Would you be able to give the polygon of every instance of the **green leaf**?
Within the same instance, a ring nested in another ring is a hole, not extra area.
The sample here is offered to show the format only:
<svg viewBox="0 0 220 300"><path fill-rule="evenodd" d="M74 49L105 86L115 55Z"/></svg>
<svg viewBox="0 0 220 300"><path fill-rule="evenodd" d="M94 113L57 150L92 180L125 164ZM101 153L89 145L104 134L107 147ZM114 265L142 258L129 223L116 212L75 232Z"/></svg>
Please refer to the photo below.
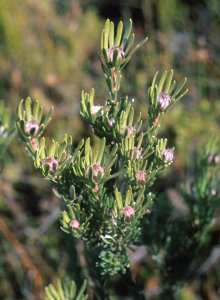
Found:
<svg viewBox="0 0 220 300"><path fill-rule="evenodd" d="M167 71L165 71L162 75L160 81L159 80L158 90L158 94L161 93L162 89L163 91L163 86L166 79L167 73Z"/></svg>
<svg viewBox="0 0 220 300"><path fill-rule="evenodd" d="M108 44L109 38L110 25L110 21L108 18L105 23L104 30L104 48L107 49L109 48Z"/></svg>
<svg viewBox="0 0 220 300"><path fill-rule="evenodd" d="M175 101L178 101L187 94L188 90L187 88L186 90L175 99Z"/></svg>
<svg viewBox="0 0 220 300"><path fill-rule="evenodd" d="M87 285L87 281L85 279L83 283L83 284L76 298L76 300L80 300L81 298L82 297Z"/></svg>
<svg viewBox="0 0 220 300"><path fill-rule="evenodd" d="M101 163L105 147L106 139L104 138L100 140L99 147L97 162L100 163Z"/></svg>
<svg viewBox="0 0 220 300"><path fill-rule="evenodd" d="M39 109L39 102L37 101L35 101L33 111L33 119L36 120L37 120Z"/></svg>
<svg viewBox="0 0 220 300"><path fill-rule="evenodd" d="M64 299L65 296L63 290L62 283L60 279L57 279L57 286L58 292L59 294L61 299Z"/></svg>
<svg viewBox="0 0 220 300"><path fill-rule="evenodd" d="M117 203L117 206L119 210L123 207L123 204L121 194L116 187L115 194L116 199Z"/></svg>
<svg viewBox="0 0 220 300"><path fill-rule="evenodd" d="M46 116L44 120L43 121L43 122L45 126L45 127L50 123L52 114L53 112L53 108L52 106L49 112Z"/></svg>
<svg viewBox="0 0 220 300"><path fill-rule="evenodd" d="M110 26L109 39L109 48L113 47L114 45L114 23L112 22L110 22Z"/></svg>
<svg viewBox="0 0 220 300"><path fill-rule="evenodd" d="M122 21L120 21L117 27L117 31L115 41L115 46L119 46L120 45L123 29L123 25Z"/></svg>
<svg viewBox="0 0 220 300"><path fill-rule="evenodd" d="M134 111L133 107L132 107L129 114L128 119L128 125L131 126L132 126L133 122L134 115Z"/></svg>
<svg viewBox="0 0 220 300"><path fill-rule="evenodd" d="M122 41L121 46L123 48L124 48L127 42L131 32L132 28L132 21L130 18L129 21L125 28L125 30Z"/></svg>
<svg viewBox="0 0 220 300"><path fill-rule="evenodd" d="M126 193L125 204L124 205L125 207L129 205L130 205L132 197L133 197L131 186L129 186L129 188L127 192Z"/></svg>
<svg viewBox="0 0 220 300"><path fill-rule="evenodd" d="M91 149L90 142L90 138L87 138L85 144L85 160L87 165L90 165L91 164L90 159L90 153Z"/></svg>
<svg viewBox="0 0 220 300"><path fill-rule="evenodd" d="M23 98L20 102L19 106L18 107L18 114L19 120L22 120L23 118L23 105L24 101Z"/></svg>
<svg viewBox="0 0 220 300"><path fill-rule="evenodd" d="M48 155L50 156L48 157L54 157L55 156L56 144L54 140L53 140L51 145L49 149Z"/></svg>
<svg viewBox="0 0 220 300"><path fill-rule="evenodd" d="M135 37L135 35L133 32L129 40L128 44L126 48L125 55L127 55L131 49L133 45Z"/></svg>
<svg viewBox="0 0 220 300"><path fill-rule="evenodd" d="M76 283L73 281L72 280L70 288L69 293L70 298L74 298L76 294Z"/></svg>
<svg viewBox="0 0 220 300"><path fill-rule="evenodd" d="M173 95L172 94L172 98L175 98L180 92L184 86L187 80L187 78L186 78L182 80L181 80L179 84L177 86Z"/></svg>
<svg viewBox="0 0 220 300"><path fill-rule="evenodd" d="M25 107L27 119L27 121L30 121L32 119L31 104L32 102L30 97L28 97L25 102Z"/></svg>
<svg viewBox="0 0 220 300"><path fill-rule="evenodd" d="M170 88L172 82L173 76L173 70L171 69L168 75L168 78L167 78L164 92L167 94L169 94Z"/></svg>
<svg viewBox="0 0 220 300"><path fill-rule="evenodd" d="M51 283L48 287L50 293L53 297L54 300L60 300L59 294L57 292L55 288Z"/></svg>

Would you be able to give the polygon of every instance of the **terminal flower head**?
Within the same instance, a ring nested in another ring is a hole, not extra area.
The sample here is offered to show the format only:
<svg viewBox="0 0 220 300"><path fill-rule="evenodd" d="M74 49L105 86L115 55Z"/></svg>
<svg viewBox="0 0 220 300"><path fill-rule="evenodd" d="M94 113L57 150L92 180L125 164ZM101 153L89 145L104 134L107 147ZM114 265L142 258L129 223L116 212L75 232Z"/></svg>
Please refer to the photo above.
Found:
<svg viewBox="0 0 220 300"><path fill-rule="evenodd" d="M164 158L165 162L169 163L173 162L174 157L174 153L173 149L168 148L166 149L162 152L162 157Z"/></svg>
<svg viewBox="0 0 220 300"><path fill-rule="evenodd" d="M48 165L49 165L49 171L50 173L54 173L57 169L59 166L59 164L57 160L53 157L47 157L47 158L43 160L42 165L43 169L44 168Z"/></svg>
<svg viewBox="0 0 220 300"><path fill-rule="evenodd" d="M146 172L144 171L138 171L136 174L136 178L139 183L144 183L146 180Z"/></svg>
<svg viewBox="0 0 220 300"><path fill-rule="evenodd" d="M70 226L71 226L73 230L79 230L80 228L80 222L78 220L74 219L70 222Z"/></svg>
<svg viewBox="0 0 220 300"><path fill-rule="evenodd" d="M159 93L158 97L158 101L160 104L161 111L163 111L169 106L171 101L171 97L167 94L162 92L160 93Z"/></svg>
<svg viewBox="0 0 220 300"><path fill-rule="evenodd" d="M97 180L97 179L100 173L101 175L101 179L104 175L104 170L102 166L98 163L94 163L96 164L93 164L87 167L86 174L87 178L88 176L91 168L93 172L93 179L96 180Z"/></svg>
<svg viewBox="0 0 220 300"><path fill-rule="evenodd" d="M26 134L30 135L33 131L33 135L36 135L39 129L39 124L36 120L32 120L25 123L25 130Z"/></svg>
<svg viewBox="0 0 220 300"><path fill-rule="evenodd" d="M123 51L122 47L117 46L113 46L113 47L107 49L107 55L110 62L114 61L113 60L113 58L115 50L118 50L118 58L119 58L123 59L125 55L124 51Z"/></svg>
<svg viewBox="0 0 220 300"><path fill-rule="evenodd" d="M125 217L126 221L128 221L134 216L135 212L135 211L132 207L128 205L128 206L122 208L120 212L121 212L121 216Z"/></svg>

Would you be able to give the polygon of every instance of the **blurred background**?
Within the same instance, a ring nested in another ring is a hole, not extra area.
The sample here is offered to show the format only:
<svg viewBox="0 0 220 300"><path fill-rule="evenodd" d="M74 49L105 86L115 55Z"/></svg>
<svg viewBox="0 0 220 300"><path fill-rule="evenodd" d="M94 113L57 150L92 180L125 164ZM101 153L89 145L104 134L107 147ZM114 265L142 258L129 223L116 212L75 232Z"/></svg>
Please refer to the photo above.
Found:
<svg viewBox="0 0 220 300"><path fill-rule="evenodd" d="M210 136L219 132L220 116L220 2L216 0L116 0L49 0L45 1L29 0L0 0L0 97L14 114L21 98L31 97L39 100L47 110L52 104L55 108L52 124L46 131L47 136L60 139L65 132L72 134L75 145L82 138L92 133L79 117L79 108L81 89L88 90L94 86L96 104L104 103L108 96L97 53L100 49L100 35L105 19L109 18L115 22L132 18L136 35L138 40L148 35L148 42L139 51L126 68L123 78L121 94L126 94L135 99L136 108L146 115L147 111L147 88L155 72L174 68L176 80L187 77L189 92L165 117L160 134L169 138L169 146L175 146L175 164L157 182L154 189L163 193L176 189L193 175L196 151ZM42 180L35 171L21 143L16 139L11 145L8 153L7 162L0 179L0 299L42 299L43 287L57 276L69 276L80 282L80 276L75 276L84 262L77 259L76 248L80 252L80 243L75 246L59 229L59 202L48 183ZM135 268L135 272L142 272L142 280L146 290L151 289L157 284L157 280L150 280L149 267Z"/></svg>

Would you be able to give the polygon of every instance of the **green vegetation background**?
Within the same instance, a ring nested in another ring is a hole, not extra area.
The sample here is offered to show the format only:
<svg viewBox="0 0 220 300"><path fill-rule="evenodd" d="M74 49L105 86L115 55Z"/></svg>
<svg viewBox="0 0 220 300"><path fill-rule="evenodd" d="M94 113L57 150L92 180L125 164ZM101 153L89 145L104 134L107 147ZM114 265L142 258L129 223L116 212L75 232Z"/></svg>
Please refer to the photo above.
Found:
<svg viewBox="0 0 220 300"><path fill-rule="evenodd" d="M147 86L156 71L174 68L177 79L187 76L189 92L185 99L166 115L161 135L170 137L170 146L175 146L176 155L175 162L168 173L162 176L155 186L155 190L165 194L169 199L170 191L178 190L180 183L184 183L193 175L197 150L210 136L219 132L220 118L220 45L219 41L220 27L220 5L218 0L203 1L189 0L117 0L100 1L96 0L50 0L46 1L26 0L0 0L0 98L4 100L9 109L14 113L21 98L29 96L40 101L46 109L53 105L55 109L52 126L47 129L46 135L58 138L65 132L72 134L76 145L80 138L92 133L79 117L79 105L81 89L89 90L93 86L96 91L96 103L103 103L108 96L98 57L101 30L106 17L116 22L132 17L138 38L149 37L147 44L138 53L126 69L122 84L122 92L135 99L137 110L147 113ZM85 263L80 255L82 244L78 242L75 249L72 242L59 230L59 201L53 194L49 185L37 175L17 138L9 149L8 161L0 180L0 214L3 218L4 224L0 223L0 299L41 299L44 286L58 276L71 276L80 284L83 273L81 268ZM158 285L157 273L151 261L146 260L140 264L133 264L133 271L140 280L141 285L148 293ZM123 282L115 278L112 286L118 295L129 293ZM208 299L219 299L212 285L212 273L206 280ZM193 282L187 289L185 299L195 299L192 292L199 282Z"/></svg>

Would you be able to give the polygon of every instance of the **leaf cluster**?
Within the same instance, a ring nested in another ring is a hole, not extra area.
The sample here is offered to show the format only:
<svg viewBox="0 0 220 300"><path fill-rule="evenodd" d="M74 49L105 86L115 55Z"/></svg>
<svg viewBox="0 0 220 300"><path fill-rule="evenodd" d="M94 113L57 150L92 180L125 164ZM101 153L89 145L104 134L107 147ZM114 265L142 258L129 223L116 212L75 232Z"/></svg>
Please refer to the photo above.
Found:
<svg viewBox="0 0 220 300"><path fill-rule="evenodd" d="M82 92L81 105L81 115L100 139L96 147L92 146L89 138L80 142L78 146L74 149L72 145L72 136L65 135L62 143L53 140L48 146L42 135L51 118L52 108L45 117L38 101L33 101L29 98L21 102L18 109L17 127L36 168L44 178L50 180L55 188L55 192L62 202L61 225L62 230L76 238L80 238L93 248L97 267L103 275L109 276L120 271L125 272L129 264L126 251L128 247L139 241L141 230L141 221L150 211L153 201L153 195L150 189L159 174L173 162L173 149L166 148L167 140L158 138L159 122L155 122L165 110L163 105L170 106L187 92L182 92L186 79L176 86L173 80L173 71L165 72L157 84L157 73L148 92L148 118L143 120L140 112L136 117L133 101L127 96L118 97L122 75L121 71L139 47L146 42L146 39L132 49L134 38L132 31L132 24L131 19L123 32L123 22L119 23L115 34L113 23L107 20L104 27L101 39L101 62L109 91L109 97L104 106L94 105L94 89L90 93ZM159 98L162 92L164 97ZM164 99L169 101L163 103Z"/></svg>

